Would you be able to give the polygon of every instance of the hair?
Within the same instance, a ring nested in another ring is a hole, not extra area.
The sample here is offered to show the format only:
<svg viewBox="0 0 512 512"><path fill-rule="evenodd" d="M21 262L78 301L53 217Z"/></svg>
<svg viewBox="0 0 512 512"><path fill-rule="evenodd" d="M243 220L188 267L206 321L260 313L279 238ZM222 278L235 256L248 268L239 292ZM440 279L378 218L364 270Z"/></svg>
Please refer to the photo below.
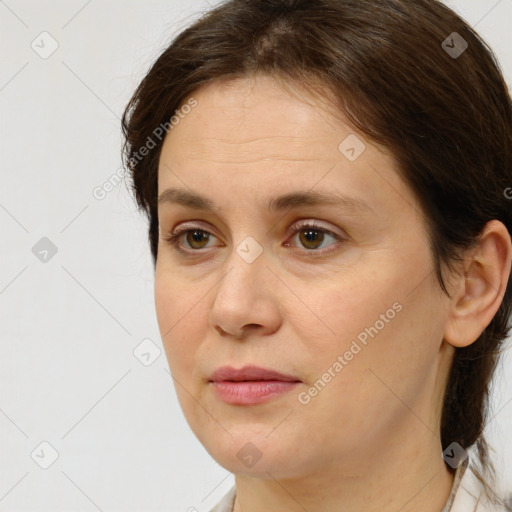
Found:
<svg viewBox="0 0 512 512"><path fill-rule="evenodd" d="M444 293L449 296L443 275L443 267L453 270L467 251L476 245L487 222L496 218L512 233L512 207L506 192L512 184L512 104L500 67L491 49L463 19L437 0L228 0L211 10L179 34L153 64L128 103L121 122L124 136L123 155L139 209L148 216L149 240L154 266L158 250L157 181L162 138L142 159L138 152L169 119L198 88L215 81L243 78L260 74L282 79L320 94L321 87L333 97L333 109L346 117L352 128L392 152L399 174L419 202L426 221L430 249L437 279ZM500 353L511 328L512 294L510 278L497 313L475 342L465 348L456 348L444 398L441 422L441 441L444 449L455 441L465 449L476 448L480 466L493 477L494 471L483 432L489 409L489 390ZM459 56L448 51L460 35L468 46Z"/></svg>

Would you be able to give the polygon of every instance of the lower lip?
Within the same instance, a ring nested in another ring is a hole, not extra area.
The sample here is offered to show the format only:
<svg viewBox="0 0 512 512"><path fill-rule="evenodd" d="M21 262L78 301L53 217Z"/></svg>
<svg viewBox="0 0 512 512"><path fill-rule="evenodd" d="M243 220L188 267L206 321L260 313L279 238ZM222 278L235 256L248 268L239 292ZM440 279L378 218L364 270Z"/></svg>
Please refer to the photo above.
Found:
<svg viewBox="0 0 512 512"><path fill-rule="evenodd" d="M282 395L288 392L297 386L301 382L269 381L245 381L235 382L231 381L211 382L212 385L220 399L229 404L246 405L252 405L262 403L271 399Z"/></svg>

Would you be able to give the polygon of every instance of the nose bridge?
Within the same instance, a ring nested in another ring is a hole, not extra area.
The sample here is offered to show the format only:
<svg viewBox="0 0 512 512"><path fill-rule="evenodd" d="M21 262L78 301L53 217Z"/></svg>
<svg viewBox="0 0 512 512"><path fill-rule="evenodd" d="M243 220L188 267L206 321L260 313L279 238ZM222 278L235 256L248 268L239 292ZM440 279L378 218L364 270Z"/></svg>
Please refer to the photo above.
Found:
<svg viewBox="0 0 512 512"><path fill-rule="evenodd" d="M229 273L235 272L239 279L251 281L254 275L265 271L265 256L263 246L265 242L263 238L265 234L262 228L263 220L259 218L257 209L251 204L247 203L244 205L240 204L235 207L231 213L232 217L238 220L232 225L233 243L232 250L228 257L226 264L227 268L231 269ZM254 191L247 197L254 196Z"/></svg>
<svg viewBox="0 0 512 512"><path fill-rule="evenodd" d="M272 291L269 282L269 272L263 248L253 237L246 237L233 248L225 263L226 272L218 284L210 314L210 321L213 326L238 337L246 325L264 326L266 330L272 331L276 329L278 314L271 296Z"/></svg>
<svg viewBox="0 0 512 512"><path fill-rule="evenodd" d="M265 259L262 245L251 236L244 238L241 242L233 246L231 253L226 261L226 274L219 284L218 296L222 290L222 294L228 297L233 294L239 302L244 296L244 290L248 293L253 294L258 291L258 284L264 283L263 274L267 272Z"/></svg>

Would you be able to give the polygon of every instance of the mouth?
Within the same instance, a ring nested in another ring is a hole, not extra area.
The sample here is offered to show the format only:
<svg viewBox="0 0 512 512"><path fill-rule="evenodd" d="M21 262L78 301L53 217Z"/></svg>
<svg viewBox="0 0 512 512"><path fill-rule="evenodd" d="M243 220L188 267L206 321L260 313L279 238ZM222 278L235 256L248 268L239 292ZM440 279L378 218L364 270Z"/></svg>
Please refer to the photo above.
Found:
<svg viewBox="0 0 512 512"><path fill-rule="evenodd" d="M240 369L225 366L218 369L210 376L209 383L213 388L218 398L229 404L238 405L254 405L265 402L271 399L276 398L290 391L303 381L294 376L285 374L269 369L253 366L246 366Z"/></svg>

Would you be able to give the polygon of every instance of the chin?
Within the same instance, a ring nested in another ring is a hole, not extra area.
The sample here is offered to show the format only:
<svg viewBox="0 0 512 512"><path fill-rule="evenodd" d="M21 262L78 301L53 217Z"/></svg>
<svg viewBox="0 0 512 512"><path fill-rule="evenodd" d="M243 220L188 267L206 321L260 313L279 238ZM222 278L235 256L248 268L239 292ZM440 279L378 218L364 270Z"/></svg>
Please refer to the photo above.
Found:
<svg viewBox="0 0 512 512"><path fill-rule="evenodd" d="M254 428L248 428L243 431L234 432L230 431L231 436L220 427L214 436L209 432L208 439L198 436L198 438L208 452L216 462L227 470L235 474L249 475L255 477L270 478L269 473L274 477L292 477L297 470L297 461L294 456L297 452L296 448L284 446L282 437L274 433L269 436L269 428L263 428L256 432Z"/></svg>

